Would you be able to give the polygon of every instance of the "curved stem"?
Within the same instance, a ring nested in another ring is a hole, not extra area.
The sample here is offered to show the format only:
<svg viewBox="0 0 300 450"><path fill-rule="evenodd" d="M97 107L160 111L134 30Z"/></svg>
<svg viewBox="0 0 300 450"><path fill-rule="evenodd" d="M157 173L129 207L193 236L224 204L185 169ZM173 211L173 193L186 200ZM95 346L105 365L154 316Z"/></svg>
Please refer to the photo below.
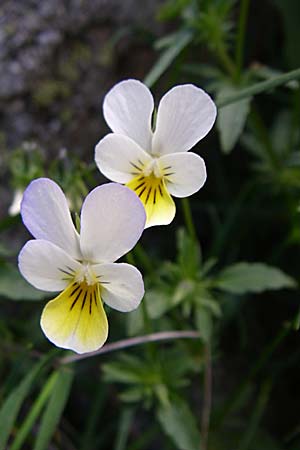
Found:
<svg viewBox="0 0 300 450"><path fill-rule="evenodd" d="M146 343L179 339L199 339L200 333L196 331L190 330L184 331L170 331L154 333L142 336L121 340L113 343L107 344L103 347L97 351L88 353L68 356L60 359L59 362L61 364L67 364L91 357L115 351L121 350Z"/></svg>

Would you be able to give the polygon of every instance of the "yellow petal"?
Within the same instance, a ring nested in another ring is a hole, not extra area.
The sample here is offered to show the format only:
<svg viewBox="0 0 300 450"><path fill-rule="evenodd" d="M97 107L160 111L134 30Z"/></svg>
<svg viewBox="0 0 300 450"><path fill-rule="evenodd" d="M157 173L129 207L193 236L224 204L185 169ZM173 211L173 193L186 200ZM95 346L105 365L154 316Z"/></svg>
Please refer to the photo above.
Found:
<svg viewBox="0 0 300 450"><path fill-rule="evenodd" d="M103 345L107 338L108 332L108 324L107 319L100 296L100 291L99 284L89 285L84 282L80 283L73 283L66 288L58 297L47 303L43 311L41 319L41 327L47 338L58 347L70 349L78 353L84 353L94 351L98 349Z"/></svg>
<svg viewBox="0 0 300 450"><path fill-rule="evenodd" d="M125 185L137 193L145 208L147 217L146 224L146 228L155 225L167 225L172 221L175 215L176 208L173 200L167 190L163 178L158 178L153 175L147 177L139 176L131 180L131 181Z"/></svg>

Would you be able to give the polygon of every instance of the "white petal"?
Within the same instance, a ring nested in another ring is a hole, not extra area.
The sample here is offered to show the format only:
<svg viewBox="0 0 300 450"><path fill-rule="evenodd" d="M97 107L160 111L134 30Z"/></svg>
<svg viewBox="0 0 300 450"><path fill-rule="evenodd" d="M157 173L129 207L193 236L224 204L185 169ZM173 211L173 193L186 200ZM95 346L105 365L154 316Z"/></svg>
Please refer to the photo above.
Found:
<svg viewBox="0 0 300 450"><path fill-rule="evenodd" d="M23 196L23 190L19 189L17 189L14 193L13 201L12 202L8 210L8 212L10 216L14 216L20 213L21 204Z"/></svg>
<svg viewBox="0 0 300 450"><path fill-rule="evenodd" d="M151 118L154 106L152 94L144 84L137 80L129 79L116 84L108 93L105 97L103 107L103 111L106 122L113 132L125 135L133 139L146 151L150 148L152 136L151 125Z"/></svg>
<svg viewBox="0 0 300 450"><path fill-rule="evenodd" d="M198 191L204 184L206 180L206 169L204 161L200 156L194 153L188 153L185 152L181 153L176 153L162 156L159 160L159 164L164 174L164 179L168 190L170 194L176 197L186 197L191 195Z"/></svg>
<svg viewBox="0 0 300 450"><path fill-rule="evenodd" d="M126 187L115 183L109 183L98 187L91 191L84 201L81 214L81 235L80 237L81 249L85 259L95 263L100 262L113 262L132 249L140 237L144 228L146 217L144 208L136 194Z"/></svg>
<svg viewBox="0 0 300 450"><path fill-rule="evenodd" d="M46 178L41 178L31 182L25 191L23 196L23 200L21 206L21 213L24 224L33 236L38 239L43 239L51 242L62 248L74 258L80 259L79 236L73 224L67 201L63 192L57 184L51 180Z"/></svg>
<svg viewBox="0 0 300 450"><path fill-rule="evenodd" d="M187 151L190 149L209 132L215 122L216 114L216 106L210 97L202 89L190 84L185 85L176 86L163 96L160 102L158 109L156 125L156 129L154 133L152 150L153 154L163 154Z"/></svg>
<svg viewBox="0 0 300 450"><path fill-rule="evenodd" d="M72 279L75 272L81 269L81 265L67 254L65 251L48 241L42 240L31 240L26 243L19 254L19 270L25 279L36 288L47 291L59 291L65 289Z"/></svg>
<svg viewBox="0 0 300 450"><path fill-rule="evenodd" d="M101 295L102 299L106 304L115 309L122 312L128 312L136 309L139 305L144 295L144 285L142 275L134 266L124 263L112 263L110 264L100 264L93 266L93 270L97 274L101 288Z"/></svg>
<svg viewBox="0 0 300 450"><path fill-rule="evenodd" d="M95 151L95 161L100 171L110 180L120 183L127 183L133 178L139 175L143 168L150 163L152 158L135 142L126 136L117 134L107 134L97 145Z"/></svg>

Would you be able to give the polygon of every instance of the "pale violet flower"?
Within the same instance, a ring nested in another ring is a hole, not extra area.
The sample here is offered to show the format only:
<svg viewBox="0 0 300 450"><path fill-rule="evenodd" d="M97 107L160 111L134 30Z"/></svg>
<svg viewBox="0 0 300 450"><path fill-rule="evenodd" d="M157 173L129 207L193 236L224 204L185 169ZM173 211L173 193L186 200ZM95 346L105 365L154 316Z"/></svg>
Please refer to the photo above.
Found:
<svg viewBox="0 0 300 450"><path fill-rule="evenodd" d="M141 274L134 266L124 263L113 263L133 248L143 232L146 218L143 206L137 196L128 188L114 183L99 186L89 193L82 205L80 225L80 235L75 229L64 193L56 183L49 179L41 178L32 182L25 191L21 207L21 213L24 224L36 239L26 243L19 254L19 269L26 280L38 289L49 291L63 291L57 297L46 304L41 317L41 327L47 338L57 346L81 353L93 351L101 347L107 339L108 325L102 302L122 312L131 311L138 306L144 294L144 286Z"/></svg>
<svg viewBox="0 0 300 450"><path fill-rule="evenodd" d="M103 109L105 120L113 132L104 137L97 145L95 151L95 161L101 172L109 179L126 185L137 193L143 203L146 210L147 218L146 227L157 225L169 224L173 220L175 213L175 205L171 195L175 197L184 197L189 196L198 191L206 181L206 170L204 161L200 156L194 153L187 153L198 141L205 137L214 124L216 116L216 107L209 95L199 88L191 84L180 85L173 88L163 96L158 106L154 130L152 125L153 121L154 102L150 90L140 81L131 79L120 82L109 91L104 100Z"/></svg>

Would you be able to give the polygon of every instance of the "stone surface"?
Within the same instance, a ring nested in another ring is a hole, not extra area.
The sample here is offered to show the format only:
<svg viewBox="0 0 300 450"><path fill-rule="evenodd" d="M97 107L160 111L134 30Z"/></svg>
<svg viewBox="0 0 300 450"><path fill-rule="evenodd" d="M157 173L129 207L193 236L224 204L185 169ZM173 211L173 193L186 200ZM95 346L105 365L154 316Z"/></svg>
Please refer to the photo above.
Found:
<svg viewBox="0 0 300 450"><path fill-rule="evenodd" d="M143 78L153 61L152 41L159 35L161 26L155 19L157 9L162 0L69 0L3 0L0 5L0 108L1 133L5 138L7 148L14 148L25 140L35 140L41 145L54 157L60 148L66 147L82 155L93 151L94 144L106 129L102 119L101 106L104 93L114 82L125 77Z"/></svg>

